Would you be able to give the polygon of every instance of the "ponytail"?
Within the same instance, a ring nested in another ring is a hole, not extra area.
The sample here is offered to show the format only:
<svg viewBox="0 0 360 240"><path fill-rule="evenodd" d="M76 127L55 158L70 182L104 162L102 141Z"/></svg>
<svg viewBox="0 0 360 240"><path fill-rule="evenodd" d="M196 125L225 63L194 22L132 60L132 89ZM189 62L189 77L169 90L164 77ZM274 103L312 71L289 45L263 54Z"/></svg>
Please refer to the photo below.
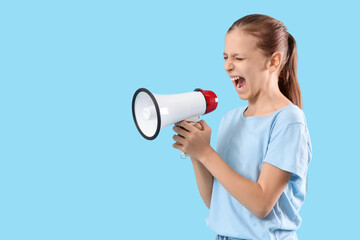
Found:
<svg viewBox="0 0 360 240"><path fill-rule="evenodd" d="M278 81L279 88L283 95L285 95L292 103L296 105L302 110L302 100L300 88L297 78L297 53L296 42L292 35L288 32L288 45L287 58L285 64L282 69L279 76L279 83Z"/></svg>

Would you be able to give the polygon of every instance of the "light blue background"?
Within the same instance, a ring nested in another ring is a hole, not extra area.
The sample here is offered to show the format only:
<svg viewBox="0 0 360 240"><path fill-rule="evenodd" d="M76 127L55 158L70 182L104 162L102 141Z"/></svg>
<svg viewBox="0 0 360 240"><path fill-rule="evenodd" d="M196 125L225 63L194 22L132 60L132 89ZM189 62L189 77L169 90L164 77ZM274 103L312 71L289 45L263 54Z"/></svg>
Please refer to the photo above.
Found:
<svg viewBox="0 0 360 240"><path fill-rule="evenodd" d="M359 197L359 115L359 6L353 1L307 1L296 2L282 1L125 1L0 1L0 231L0 239L214 239L215 235L207 229L205 222L208 212L198 192L190 159L180 160L178 150L172 148L172 127L165 128L154 141L147 141L140 136L133 122L131 110L132 95L140 86L158 94L171 94L189 92L198 87L215 91L219 98L218 110L203 117L213 129L212 146L216 146L217 129L221 118L228 110L247 104L238 98L230 80L223 68L223 42L226 31L234 21L245 15L255 13L267 14L284 22L297 41L299 58L298 75L303 96L305 112L313 143L313 159L309 171L309 188L307 198L301 212L303 224L298 233L299 239L354 239L358 233Z"/></svg>

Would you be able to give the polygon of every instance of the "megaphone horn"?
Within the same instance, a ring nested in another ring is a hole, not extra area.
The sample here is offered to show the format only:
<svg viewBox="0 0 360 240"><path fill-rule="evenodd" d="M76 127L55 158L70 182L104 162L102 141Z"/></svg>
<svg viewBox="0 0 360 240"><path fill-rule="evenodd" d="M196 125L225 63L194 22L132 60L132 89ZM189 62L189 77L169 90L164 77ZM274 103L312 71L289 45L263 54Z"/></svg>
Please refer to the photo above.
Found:
<svg viewBox="0 0 360 240"><path fill-rule="evenodd" d="M214 92L197 88L193 92L168 95L163 95L153 94L148 90L144 88L140 88L134 94L132 102L132 111L135 124L138 130L143 137L149 140L155 139L158 135L161 129L167 126L180 121L189 119L209 113L216 109L218 102L218 98Z"/></svg>

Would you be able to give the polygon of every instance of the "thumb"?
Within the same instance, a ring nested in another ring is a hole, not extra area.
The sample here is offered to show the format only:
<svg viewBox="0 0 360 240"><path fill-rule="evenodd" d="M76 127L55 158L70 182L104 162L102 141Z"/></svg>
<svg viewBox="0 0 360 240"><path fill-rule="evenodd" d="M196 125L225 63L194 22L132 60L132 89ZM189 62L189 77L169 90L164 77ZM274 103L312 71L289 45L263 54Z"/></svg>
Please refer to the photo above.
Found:
<svg viewBox="0 0 360 240"><path fill-rule="evenodd" d="M209 127L205 121L203 120L202 120L198 122L203 128L204 129L209 128Z"/></svg>
<svg viewBox="0 0 360 240"><path fill-rule="evenodd" d="M202 130L204 129L202 125L198 122L193 125L197 128L197 129Z"/></svg>

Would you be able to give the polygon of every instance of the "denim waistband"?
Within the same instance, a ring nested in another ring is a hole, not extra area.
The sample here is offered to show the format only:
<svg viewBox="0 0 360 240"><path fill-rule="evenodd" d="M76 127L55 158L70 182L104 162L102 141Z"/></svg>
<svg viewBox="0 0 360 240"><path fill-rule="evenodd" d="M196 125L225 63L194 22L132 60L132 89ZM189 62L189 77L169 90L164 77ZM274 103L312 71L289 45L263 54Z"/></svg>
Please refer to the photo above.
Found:
<svg viewBox="0 0 360 240"><path fill-rule="evenodd" d="M217 235L215 240L246 240L244 239L238 238L234 238L220 235Z"/></svg>

